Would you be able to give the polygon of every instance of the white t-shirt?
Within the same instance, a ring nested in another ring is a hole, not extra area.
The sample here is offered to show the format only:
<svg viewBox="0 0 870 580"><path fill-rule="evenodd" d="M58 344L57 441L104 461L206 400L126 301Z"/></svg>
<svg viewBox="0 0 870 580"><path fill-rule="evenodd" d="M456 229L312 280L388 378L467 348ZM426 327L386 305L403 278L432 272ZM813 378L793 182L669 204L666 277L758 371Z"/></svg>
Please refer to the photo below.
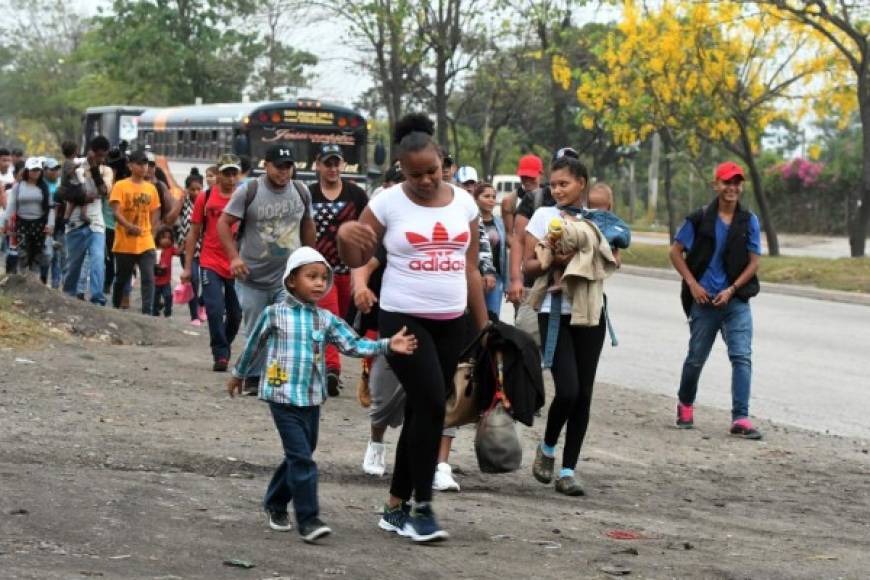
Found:
<svg viewBox="0 0 870 580"><path fill-rule="evenodd" d="M539 207L534 213L525 230L539 241L545 240L550 222L554 217L561 218L561 211L555 206L548 207ZM570 315L572 307L570 297L563 293L561 297L561 313ZM548 292L541 305L539 313L549 313L551 310L551 294Z"/></svg>
<svg viewBox="0 0 870 580"><path fill-rule="evenodd" d="M404 192L400 183L383 191L369 202L369 206L375 217L386 229L383 241L388 257L379 299L381 308L387 311L411 314L448 314L465 312L467 304L466 254L470 239L469 223L480 214L472 195L453 185L454 199L445 207L424 207L412 202Z"/></svg>

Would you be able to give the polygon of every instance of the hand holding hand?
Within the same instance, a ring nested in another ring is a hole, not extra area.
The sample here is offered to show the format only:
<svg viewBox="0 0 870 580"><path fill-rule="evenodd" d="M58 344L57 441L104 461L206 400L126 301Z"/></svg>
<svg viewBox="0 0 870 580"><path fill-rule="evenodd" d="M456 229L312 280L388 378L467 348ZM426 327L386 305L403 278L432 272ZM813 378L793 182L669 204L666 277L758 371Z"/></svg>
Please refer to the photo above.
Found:
<svg viewBox="0 0 870 580"><path fill-rule="evenodd" d="M180 276L180 281L183 283L190 283L192 279L192 273L191 269L186 267L182 272Z"/></svg>
<svg viewBox="0 0 870 580"><path fill-rule="evenodd" d="M417 340L415 336L407 332L407 327L403 326L397 333L390 338L390 342L389 344L391 351L400 354L410 355L417 349Z"/></svg>
<svg viewBox="0 0 870 580"><path fill-rule="evenodd" d="M496 278L493 274L488 274L483 277L484 290L488 292L492 290L496 287Z"/></svg>
<svg viewBox="0 0 870 580"><path fill-rule="evenodd" d="M359 311L365 314L370 313L373 306L378 300L374 293L367 287L354 291L353 298L355 305Z"/></svg>

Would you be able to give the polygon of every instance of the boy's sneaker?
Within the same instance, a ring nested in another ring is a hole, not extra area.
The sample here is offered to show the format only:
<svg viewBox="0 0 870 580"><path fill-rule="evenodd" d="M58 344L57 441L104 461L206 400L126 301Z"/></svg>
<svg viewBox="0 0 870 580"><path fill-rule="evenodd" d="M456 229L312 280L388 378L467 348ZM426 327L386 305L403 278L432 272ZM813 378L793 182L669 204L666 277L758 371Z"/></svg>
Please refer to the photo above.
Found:
<svg viewBox="0 0 870 580"><path fill-rule="evenodd" d="M758 440L762 439L762 433L753 427L751 421L747 418L743 418L734 421L731 426L730 433L731 435L742 438L752 440Z"/></svg>
<svg viewBox="0 0 870 580"><path fill-rule="evenodd" d="M386 531L393 532L401 536L406 536L405 527L410 514L411 508L407 502L402 502L398 507L390 508L385 504L383 513L378 525L382 529Z"/></svg>
<svg viewBox="0 0 870 580"><path fill-rule="evenodd" d="M225 358L219 358L214 361L213 366L213 371L218 372L223 372L227 371L228 365L228 360Z"/></svg>
<svg viewBox="0 0 870 580"><path fill-rule="evenodd" d="M693 419L693 405L685 405L679 402L678 401L677 410L676 428L689 429L694 428Z"/></svg>
<svg viewBox="0 0 870 580"><path fill-rule="evenodd" d="M197 318L193 319L190 322L191 325L197 327L201 327L202 325L202 321L201 321Z"/></svg>
<svg viewBox="0 0 870 580"><path fill-rule="evenodd" d="M404 527L404 533L413 540L420 543L444 540L448 538L449 534L439 526L436 520L430 504L424 503L415 506L408 517Z"/></svg>
<svg viewBox="0 0 870 580"><path fill-rule="evenodd" d="M317 540L332 533L332 530L323 522L318 518L316 517L299 526L299 532L303 540L307 543L313 543Z"/></svg>
<svg viewBox="0 0 870 580"><path fill-rule="evenodd" d="M553 480L554 464L555 458L546 456L539 443L536 449L536 453L532 468L534 478L543 484L548 484Z"/></svg>
<svg viewBox="0 0 870 580"><path fill-rule="evenodd" d="M586 494L574 476L566 476L564 477L559 477L556 481L555 486L556 492L569 496L583 496Z"/></svg>
<svg viewBox="0 0 870 580"><path fill-rule="evenodd" d="M452 476L452 469L448 463L443 462L438 464L433 479L433 489L437 491L460 491L460 486Z"/></svg>
<svg viewBox="0 0 870 580"><path fill-rule="evenodd" d="M330 397L335 397L339 396L340 392L340 379L339 372L334 369L327 369L327 390Z"/></svg>
<svg viewBox="0 0 870 580"><path fill-rule="evenodd" d="M366 474L378 476L383 476L385 472L385 459L386 449L385 444L369 441L366 452L363 464L363 469Z"/></svg>
<svg viewBox="0 0 870 580"><path fill-rule="evenodd" d="M292 527L289 519L289 515L286 511L282 512L267 510L268 518L268 524L271 529L282 532L290 531Z"/></svg>

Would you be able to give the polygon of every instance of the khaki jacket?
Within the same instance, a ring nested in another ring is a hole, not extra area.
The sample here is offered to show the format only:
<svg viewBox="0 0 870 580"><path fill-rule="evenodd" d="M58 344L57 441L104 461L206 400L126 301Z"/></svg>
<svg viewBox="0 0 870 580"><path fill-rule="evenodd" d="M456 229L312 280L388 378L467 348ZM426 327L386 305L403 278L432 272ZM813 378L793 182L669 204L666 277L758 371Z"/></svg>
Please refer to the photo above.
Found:
<svg viewBox="0 0 870 580"><path fill-rule="evenodd" d="M595 224L588 220L569 221L564 225L561 237L557 243L560 250L564 253L577 252L561 274L560 286L564 296L571 301L572 307L570 324L576 326L598 326L604 302L604 280L612 275L618 266L607 240ZM539 310L550 285L549 276L545 274L536 279L529 298L534 310ZM544 269L549 269L553 259L553 250L545 243L539 242L536 248L536 255Z"/></svg>

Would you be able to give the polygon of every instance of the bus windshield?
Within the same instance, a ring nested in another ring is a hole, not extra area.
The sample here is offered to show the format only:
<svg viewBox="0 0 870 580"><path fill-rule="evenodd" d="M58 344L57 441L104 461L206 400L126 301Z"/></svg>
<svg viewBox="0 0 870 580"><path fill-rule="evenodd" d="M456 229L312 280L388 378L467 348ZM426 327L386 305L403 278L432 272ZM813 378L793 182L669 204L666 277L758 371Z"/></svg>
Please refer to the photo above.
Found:
<svg viewBox="0 0 870 580"><path fill-rule="evenodd" d="M251 156L258 167L262 167L262 162L265 152L272 143L289 143L293 149L297 170L303 171L312 170L317 153L323 143L335 143L341 147L347 166L344 172L351 173L358 173L364 152L365 142L357 144L353 135L330 131L318 131L293 127L270 126L252 128L250 132Z"/></svg>

